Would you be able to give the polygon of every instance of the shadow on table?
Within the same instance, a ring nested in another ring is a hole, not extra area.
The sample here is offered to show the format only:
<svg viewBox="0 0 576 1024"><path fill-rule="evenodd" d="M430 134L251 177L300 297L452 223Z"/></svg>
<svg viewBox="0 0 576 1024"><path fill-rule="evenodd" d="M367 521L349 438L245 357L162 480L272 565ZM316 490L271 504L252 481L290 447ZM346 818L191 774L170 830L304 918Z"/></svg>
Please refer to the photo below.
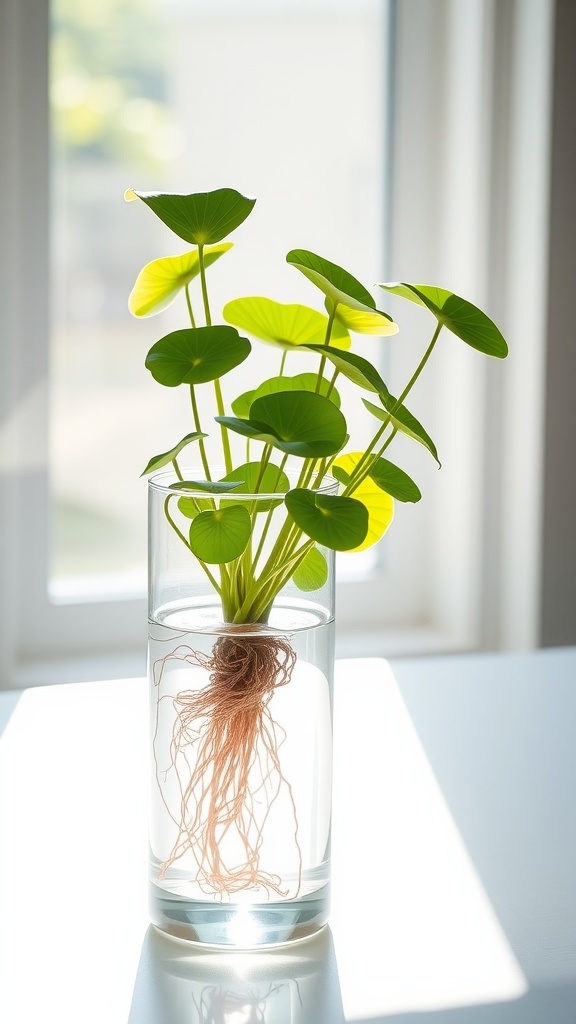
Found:
<svg viewBox="0 0 576 1024"><path fill-rule="evenodd" d="M225 1024L228 1020L252 1024L345 1024L332 936L329 928L309 939L286 946L250 953L197 950L189 944L170 938L151 926L145 936L137 974L128 1024Z"/></svg>

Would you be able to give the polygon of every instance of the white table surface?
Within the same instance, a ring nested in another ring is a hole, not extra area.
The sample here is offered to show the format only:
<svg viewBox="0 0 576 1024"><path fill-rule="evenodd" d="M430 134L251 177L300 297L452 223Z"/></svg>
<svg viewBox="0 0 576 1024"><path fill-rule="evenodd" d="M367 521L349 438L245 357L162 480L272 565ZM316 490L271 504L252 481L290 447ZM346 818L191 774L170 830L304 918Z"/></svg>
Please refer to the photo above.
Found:
<svg viewBox="0 0 576 1024"><path fill-rule="evenodd" d="M146 876L147 724L146 685L141 679L45 687L0 696L0 868L0 1020L5 1024L336 1024L352 1021L433 1024L575 1024L576 1012L576 648L521 655L455 656L387 662L373 659L340 662L336 668L333 909L329 928L311 940L256 954L208 952L161 935L148 925Z"/></svg>

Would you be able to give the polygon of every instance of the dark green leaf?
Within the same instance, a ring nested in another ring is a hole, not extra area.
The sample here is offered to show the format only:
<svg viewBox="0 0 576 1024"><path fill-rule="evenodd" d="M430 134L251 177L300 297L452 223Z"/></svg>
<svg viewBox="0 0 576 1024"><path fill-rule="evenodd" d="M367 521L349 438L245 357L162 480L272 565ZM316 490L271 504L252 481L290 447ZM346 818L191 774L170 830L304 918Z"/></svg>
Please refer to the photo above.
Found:
<svg viewBox="0 0 576 1024"><path fill-rule="evenodd" d="M401 502L418 502L421 498L421 493L415 482L400 468L383 458L379 458L370 468L369 477L384 491Z"/></svg>
<svg viewBox="0 0 576 1024"><path fill-rule="evenodd" d="M375 367L364 358L354 353L337 351L330 346L315 346L309 345L307 349L324 356L345 376L360 387L376 393L382 397L389 396L388 388Z"/></svg>
<svg viewBox="0 0 576 1024"><path fill-rule="evenodd" d="M426 285L413 285L402 282L398 283L378 285L388 291L408 299L429 309L439 322L472 347L485 354L499 358L505 358L508 353L508 346L500 331L491 319L476 306L447 290Z"/></svg>
<svg viewBox="0 0 576 1024"><path fill-rule="evenodd" d="M166 386L173 387L182 384L201 384L221 377L246 359L251 350L250 342L239 335L235 328L223 325L196 328L191 328L174 331L153 345L146 358L146 366L158 382Z"/></svg>
<svg viewBox="0 0 576 1024"><path fill-rule="evenodd" d="M189 538L192 551L201 560L210 564L221 564L229 562L240 556L248 543L251 531L251 520L248 511L241 505L237 504L215 510L200 512L193 520L190 527Z"/></svg>
<svg viewBox="0 0 576 1024"><path fill-rule="evenodd" d="M184 448L193 441L209 436L199 432L187 434L176 446L168 452L152 457L141 475L144 476L155 470L172 462Z"/></svg>
<svg viewBox="0 0 576 1024"><path fill-rule="evenodd" d="M324 457L338 452L346 440L346 423L343 415L331 401L323 396L305 391L289 391L267 395L253 401L250 410L250 420L245 420L229 417L216 417L216 421L245 436L264 441L286 453L302 457Z"/></svg>
<svg viewBox="0 0 576 1024"><path fill-rule="evenodd" d="M366 399L362 400L367 409L381 421L389 420L393 427L403 433L422 444L432 455L440 467L437 451L433 441L419 422L404 405L396 407L397 401L390 393L385 401L386 408L381 408L373 404Z"/></svg>
<svg viewBox="0 0 576 1024"><path fill-rule="evenodd" d="M320 551L314 546L307 553L304 559L300 564L294 573L292 579L296 586L302 591L308 592L318 590L325 585L328 578L328 568L326 560Z"/></svg>
<svg viewBox="0 0 576 1024"><path fill-rule="evenodd" d="M341 267L307 250L301 249L296 249L289 252L286 257L286 261L298 269L330 299L333 305L341 302L353 308L375 310L375 302L369 291L355 278Z"/></svg>
<svg viewBox="0 0 576 1024"><path fill-rule="evenodd" d="M140 198L174 233L187 242L202 246L219 242L243 222L250 213L256 200L244 196L235 190L224 188L209 192L185 195L127 190L126 199Z"/></svg>
<svg viewBox="0 0 576 1024"><path fill-rule="evenodd" d="M297 488L288 492L285 498L286 505L291 516L298 527L311 538L324 546L337 550L351 550L363 542L368 530L368 512L365 505L353 498L321 494L304 488Z"/></svg>

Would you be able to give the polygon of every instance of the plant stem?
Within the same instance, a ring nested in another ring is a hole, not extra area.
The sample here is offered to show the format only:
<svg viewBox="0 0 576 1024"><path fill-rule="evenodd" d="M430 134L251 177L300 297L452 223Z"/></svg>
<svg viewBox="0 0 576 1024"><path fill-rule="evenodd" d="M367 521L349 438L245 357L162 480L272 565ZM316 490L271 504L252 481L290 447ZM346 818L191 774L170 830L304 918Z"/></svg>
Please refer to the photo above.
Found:
<svg viewBox="0 0 576 1024"><path fill-rule="evenodd" d="M171 515L169 508L170 499L177 495L168 495L165 500L164 505L164 513L167 520L177 535L187 548L193 553L188 540L179 528ZM199 559L195 556L199 564L215 589L219 596L221 596L221 590L216 579L208 568L205 562Z"/></svg>
<svg viewBox="0 0 576 1024"><path fill-rule="evenodd" d="M193 417L195 428L198 433L202 433L196 399L194 385L190 385L190 393ZM199 438L199 448L204 471L206 476L206 480L210 481L211 477L203 438Z"/></svg>
<svg viewBox="0 0 576 1024"><path fill-rule="evenodd" d="M356 466L344 491L344 495L350 495L368 474L369 470L368 461L371 466L373 461L369 462L375 445L384 431L390 423L395 412L402 404L404 400L410 392L421 374L435 346L442 328L442 323L438 322L431 340L424 354L412 376L399 397L395 402L384 421Z"/></svg>
<svg viewBox="0 0 576 1024"><path fill-rule="evenodd" d="M324 345L329 345L333 324L338 303L336 303L329 314L325 337L324 341ZM316 388L316 393L320 393L321 383L323 377L326 360L324 354L321 358L318 373Z"/></svg>
<svg viewBox="0 0 576 1024"><path fill-rule="evenodd" d="M390 414L393 414L402 403L412 389L418 378L422 372L435 346L442 328L443 324L439 321L435 330L432 338L420 362L411 378L393 407Z"/></svg>
<svg viewBox="0 0 576 1024"><path fill-rule="evenodd" d="M211 326L212 324L207 288L203 245L198 245L198 254L202 295L205 317L206 326ZM230 446L227 429L221 423L220 428L224 461L227 475L231 472L233 467ZM217 408L219 416L225 416L225 410L219 378L214 379L214 388Z"/></svg>
<svg viewBox="0 0 576 1024"><path fill-rule="evenodd" d="M199 267L200 273L201 287L206 326L211 326L211 317L207 289L204 256L204 246L199 243L198 248Z"/></svg>
<svg viewBox="0 0 576 1024"><path fill-rule="evenodd" d="M189 284L186 284L185 289L185 294L188 311L191 324L192 328L196 328L195 319L193 313L189 291Z"/></svg>

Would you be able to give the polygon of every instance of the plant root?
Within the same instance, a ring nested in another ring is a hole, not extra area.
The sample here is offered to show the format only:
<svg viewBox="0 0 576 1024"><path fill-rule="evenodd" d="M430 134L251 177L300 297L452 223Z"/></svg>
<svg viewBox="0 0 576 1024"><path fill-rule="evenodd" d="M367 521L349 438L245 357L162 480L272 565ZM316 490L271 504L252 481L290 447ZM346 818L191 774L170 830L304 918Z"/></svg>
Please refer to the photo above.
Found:
<svg viewBox="0 0 576 1024"><path fill-rule="evenodd" d="M203 892L226 899L243 890L264 889L267 894L288 895L278 875L262 870L260 864L265 827L272 807L283 790L288 793L294 819L294 842L297 850L299 891L302 859L298 843L296 810L290 786L282 772L278 752L286 735L272 717L268 705L277 687L289 684L297 658L287 639L259 632L259 627L242 626L217 638L210 656L182 645L154 665L155 685L159 686L166 662L172 658L202 667L210 673L208 684L201 690L184 690L171 698L176 715L170 746L170 763L165 775L173 768L178 780L180 806L178 815L170 814L177 827L177 836L168 858L161 864L160 879L186 854L192 854L196 863L196 881Z"/></svg>

